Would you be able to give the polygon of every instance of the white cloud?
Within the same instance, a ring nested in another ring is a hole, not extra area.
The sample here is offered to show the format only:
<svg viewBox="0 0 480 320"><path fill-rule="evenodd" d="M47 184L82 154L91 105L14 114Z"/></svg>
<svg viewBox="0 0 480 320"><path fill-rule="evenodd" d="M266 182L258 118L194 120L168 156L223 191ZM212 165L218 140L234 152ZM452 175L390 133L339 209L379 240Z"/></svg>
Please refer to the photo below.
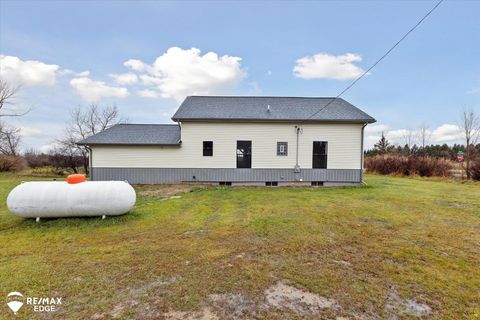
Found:
<svg viewBox="0 0 480 320"><path fill-rule="evenodd" d="M42 62L34 60L28 60L24 61L14 56L10 56L0 55L0 76L7 81L14 84L30 86L54 86L56 79L56 74L59 69L59 65L50 64L46 64Z"/></svg>
<svg viewBox="0 0 480 320"><path fill-rule="evenodd" d="M36 127L29 126L25 126L25 125L19 127L21 131L21 135L24 137L35 137L42 136L44 135L44 131Z"/></svg>
<svg viewBox="0 0 480 320"><path fill-rule="evenodd" d="M177 47L172 47L156 59L152 65L148 65L139 60L131 59L123 64L136 71L143 71L147 72L139 76L145 85L153 85L157 87L162 98L174 98L179 101L183 100L187 95L202 95L226 93L232 89L245 77L245 73L240 64L242 58L228 55L220 56L214 52L208 52L202 56L200 49L194 48L184 50Z"/></svg>
<svg viewBox="0 0 480 320"><path fill-rule="evenodd" d="M432 140L436 141L437 142L444 142L442 143L457 141L461 139L462 139L462 132L461 128L457 125L449 124L443 124L435 129L431 132Z"/></svg>
<svg viewBox="0 0 480 320"><path fill-rule="evenodd" d="M159 78L158 78L144 74L145 75L141 75L140 78L141 79L143 84L149 86L156 85L160 85L162 82L163 81Z"/></svg>
<svg viewBox="0 0 480 320"><path fill-rule="evenodd" d="M389 126L382 124L378 124L374 125L370 125L365 128L365 144L366 148L372 148L375 143L378 142L381 137L381 132L383 132L390 144L405 145L408 136L411 134L412 139L412 143L416 143L418 146L420 139L420 129L414 129L416 130L402 128L400 129L389 130ZM443 124L434 129L426 131L427 141L428 144L445 144L462 143L462 133L461 129L458 125L450 124Z"/></svg>
<svg viewBox="0 0 480 320"><path fill-rule="evenodd" d="M337 56L321 53L311 56L306 56L297 60L293 70L295 76L305 79L327 78L329 79L344 80L358 78L364 71L363 69L353 64L362 60L361 55L349 53Z"/></svg>
<svg viewBox="0 0 480 320"><path fill-rule="evenodd" d="M374 125L369 125L365 127L365 133L379 133L384 132L388 130L388 126L383 124L372 124Z"/></svg>
<svg viewBox="0 0 480 320"><path fill-rule="evenodd" d="M140 90L138 93L139 96L146 98L158 98L158 93L156 91L148 89L144 89L146 90Z"/></svg>
<svg viewBox="0 0 480 320"><path fill-rule="evenodd" d="M62 76L69 76L82 77L86 77L90 75L90 71L86 70L87 71L77 72L76 72L70 69L62 69L58 71L58 74Z"/></svg>
<svg viewBox="0 0 480 320"><path fill-rule="evenodd" d="M87 77L82 77L78 78L75 78L70 81L70 84L81 97L85 100L89 102L95 102L105 97L112 97L123 98L128 97L129 93L127 89L122 87L115 87L106 85L105 82L93 80Z"/></svg>
<svg viewBox="0 0 480 320"><path fill-rule="evenodd" d="M137 83L138 81L138 77L136 74L132 73L124 73L122 74L110 74L109 76L113 78L114 78L115 82L120 85L132 85Z"/></svg>
<svg viewBox="0 0 480 320"><path fill-rule="evenodd" d="M42 153L47 153L47 154L60 146L58 144L57 142L53 142L51 143L45 144L39 147L39 151Z"/></svg>
<svg viewBox="0 0 480 320"><path fill-rule="evenodd" d="M83 71L75 74L75 76L82 77L86 77L90 75L90 71L86 70L87 71Z"/></svg>
<svg viewBox="0 0 480 320"><path fill-rule="evenodd" d="M387 132L389 138L400 143L404 142L405 141L400 141L406 136L412 134L410 135L414 135L415 133L413 130L407 129L395 129L397 130L392 130Z"/></svg>
<svg viewBox="0 0 480 320"><path fill-rule="evenodd" d="M141 72L146 70L147 66L147 65L140 60L135 59L131 59L125 62L124 61L124 66L125 66L135 71Z"/></svg>

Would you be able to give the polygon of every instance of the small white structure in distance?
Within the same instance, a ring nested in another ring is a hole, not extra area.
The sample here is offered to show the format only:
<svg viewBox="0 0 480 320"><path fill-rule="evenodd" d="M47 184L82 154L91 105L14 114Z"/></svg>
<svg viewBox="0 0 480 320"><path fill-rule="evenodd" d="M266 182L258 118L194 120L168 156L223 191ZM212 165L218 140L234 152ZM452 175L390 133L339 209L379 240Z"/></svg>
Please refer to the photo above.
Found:
<svg viewBox="0 0 480 320"><path fill-rule="evenodd" d="M10 192L7 198L7 207L15 215L26 218L38 218L97 216L114 216L124 214L128 212L134 207L136 200L136 193L132 186L126 182L120 181L88 181L77 183L73 183L52 181L50 182L26 182L19 185Z"/></svg>

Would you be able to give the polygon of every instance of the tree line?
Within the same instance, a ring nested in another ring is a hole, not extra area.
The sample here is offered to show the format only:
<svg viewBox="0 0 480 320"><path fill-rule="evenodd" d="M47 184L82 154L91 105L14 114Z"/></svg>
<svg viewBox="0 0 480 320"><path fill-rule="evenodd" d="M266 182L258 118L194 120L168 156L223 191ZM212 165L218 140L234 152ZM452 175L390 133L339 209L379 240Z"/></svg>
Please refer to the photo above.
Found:
<svg viewBox="0 0 480 320"><path fill-rule="evenodd" d="M441 158L453 161L457 161L457 156L460 150L464 154L466 154L467 149L464 144L458 144L456 143L452 145L444 144L428 144L424 146L420 146L416 144L410 146L407 144L403 145L394 145L390 143L382 132L382 137L374 146L374 147L365 151L365 156L373 156L386 154L390 154L404 156L424 156L436 158ZM472 155L480 155L480 143L471 146Z"/></svg>
<svg viewBox="0 0 480 320"><path fill-rule="evenodd" d="M22 154L20 150L21 142L21 130L3 120L6 117L20 117L26 115L30 110L15 112L18 108L17 97L21 87L11 85L0 79L0 171L18 171L28 167L32 168L51 167L57 173L61 173L66 170L76 173L80 170L87 174L89 173L89 151L87 147L78 145L76 143L92 135L100 132L118 123L127 121L120 118L118 109L115 105L102 107L92 103L87 108L77 107L71 113L62 136L53 141L53 148L47 152L40 152L31 148Z"/></svg>
<svg viewBox="0 0 480 320"><path fill-rule="evenodd" d="M463 173L465 173L467 179L471 179L480 180L480 143L478 143L480 138L480 116L475 113L472 109L465 109L461 115L461 120L459 124L464 142L464 144L455 144L450 146L446 144L427 144L428 137L428 131L424 125L419 129L421 145L414 143L415 139L413 131L409 130L405 131L404 139L406 143L403 145L391 145L383 131L381 137L372 149L365 151L365 167L367 171L385 174L400 174L404 175L417 174L424 176L446 176L450 174L451 170L455 167ZM460 163L460 166L453 166L454 161Z"/></svg>

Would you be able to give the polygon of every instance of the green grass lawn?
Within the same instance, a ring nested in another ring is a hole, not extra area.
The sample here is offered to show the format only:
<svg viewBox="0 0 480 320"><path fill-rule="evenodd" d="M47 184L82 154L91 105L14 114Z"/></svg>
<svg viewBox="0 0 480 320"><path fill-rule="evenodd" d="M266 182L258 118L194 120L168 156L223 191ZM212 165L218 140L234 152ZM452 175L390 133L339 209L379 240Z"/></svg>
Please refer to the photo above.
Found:
<svg viewBox="0 0 480 320"><path fill-rule="evenodd" d="M96 218L44 219L40 223L16 217L8 212L5 203L8 192L22 180L32 179L4 174L0 176L0 296L17 290L28 296L63 296L63 303L54 314L34 313L25 305L15 317L3 302L0 306L0 318L19 319L288 319L320 318L379 319L391 318L480 319L480 184L366 175L367 186L346 188L310 188L196 187L178 197L166 198L161 195L176 193L164 187L137 186L137 203L134 211L124 216L103 220ZM279 297L268 294L283 285L287 288ZM294 295L305 292L305 298Z"/></svg>

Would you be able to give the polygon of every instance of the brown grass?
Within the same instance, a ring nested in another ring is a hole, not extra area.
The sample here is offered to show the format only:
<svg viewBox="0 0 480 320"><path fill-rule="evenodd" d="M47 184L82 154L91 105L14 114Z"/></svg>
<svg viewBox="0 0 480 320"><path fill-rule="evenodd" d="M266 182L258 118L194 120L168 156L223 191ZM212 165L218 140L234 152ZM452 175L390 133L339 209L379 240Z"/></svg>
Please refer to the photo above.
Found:
<svg viewBox="0 0 480 320"><path fill-rule="evenodd" d="M412 156L408 157L395 155L376 155L378 156L368 157L365 160L365 168L367 172L387 175L391 174L408 176L413 175L418 175L422 177L429 177L434 176L445 177L449 175L449 171L452 167L452 166L449 160L426 157L422 157Z"/></svg>

